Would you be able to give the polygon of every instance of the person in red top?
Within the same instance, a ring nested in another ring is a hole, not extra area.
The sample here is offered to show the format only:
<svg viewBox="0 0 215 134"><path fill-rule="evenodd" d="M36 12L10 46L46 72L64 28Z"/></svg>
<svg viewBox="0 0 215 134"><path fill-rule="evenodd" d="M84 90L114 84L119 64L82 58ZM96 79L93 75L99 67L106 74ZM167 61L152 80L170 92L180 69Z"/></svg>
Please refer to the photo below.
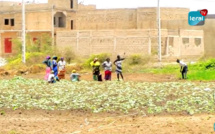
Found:
<svg viewBox="0 0 215 134"><path fill-rule="evenodd" d="M105 80L108 81L106 80L111 80L111 75L112 67L112 63L110 62L110 58L107 58L105 62L103 62L102 66L104 67L105 73Z"/></svg>

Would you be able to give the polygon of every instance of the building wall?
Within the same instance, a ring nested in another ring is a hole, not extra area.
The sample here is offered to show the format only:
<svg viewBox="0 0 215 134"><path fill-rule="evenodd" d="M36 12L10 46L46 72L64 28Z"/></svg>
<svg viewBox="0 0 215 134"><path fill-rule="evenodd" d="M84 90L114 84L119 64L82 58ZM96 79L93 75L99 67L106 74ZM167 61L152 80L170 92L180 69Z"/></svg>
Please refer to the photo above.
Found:
<svg viewBox="0 0 215 134"><path fill-rule="evenodd" d="M85 10L79 10L77 13L77 29L82 30L88 30L93 29L91 30L102 29L153 29L157 28L157 9L155 8L140 8L136 9L119 9L97 10L91 10L93 9ZM184 28L188 25L187 20L187 16L189 12L189 9L185 8L161 8L161 27L164 29L173 29Z"/></svg>
<svg viewBox="0 0 215 134"><path fill-rule="evenodd" d="M51 7L46 5L39 5L42 7L38 7L38 10L34 9L35 7L35 5L27 5L26 8L26 30L51 30L52 26L51 27L52 20L52 16ZM0 9L0 30L21 30L22 28L22 19L21 6L12 6L11 9L3 8ZM15 25L13 26L11 26L11 21L9 21L9 25L5 25L5 19L14 19Z"/></svg>
<svg viewBox="0 0 215 134"><path fill-rule="evenodd" d="M79 10L76 14L76 18L77 20L76 25L78 30L85 30L108 29L135 29L136 27L136 10L134 9L116 9L114 10Z"/></svg>
<svg viewBox="0 0 215 134"><path fill-rule="evenodd" d="M161 28L164 29L177 29L181 28L183 29L188 25L187 21L188 17L189 9L185 8L161 8ZM138 8L137 11L137 28L140 29L153 29L157 28L157 9L155 8Z"/></svg>
<svg viewBox="0 0 215 134"><path fill-rule="evenodd" d="M110 53L114 55L121 54L125 52L128 54L154 54L154 49L157 50L157 30L82 30L80 31L62 31L57 32L56 42L59 48L71 47L76 53L76 54L84 56L88 56L92 54L103 53ZM180 30L177 35L173 34L166 29L163 29L162 32L162 56L173 57L194 56L199 57L204 54L204 44L203 31L200 30L198 31ZM196 37L201 39L200 44L196 45L194 41ZM189 43L183 42L183 38L189 38ZM172 42L169 38L173 38Z"/></svg>
<svg viewBox="0 0 215 134"><path fill-rule="evenodd" d="M72 0L73 2L73 8L71 8L71 0L48 0L48 3L54 5L59 8L61 8L65 10L71 9L76 10L78 9L78 0Z"/></svg>
<svg viewBox="0 0 215 134"><path fill-rule="evenodd" d="M203 27L204 33L205 43L206 47L205 45L206 56L212 56L214 57L215 55L215 51L214 53L215 47L215 37L214 39L215 31L215 19L206 19L205 24Z"/></svg>
<svg viewBox="0 0 215 134"><path fill-rule="evenodd" d="M19 5L19 3L17 2L12 2L4 1L0 1L0 7L10 6L15 5Z"/></svg>

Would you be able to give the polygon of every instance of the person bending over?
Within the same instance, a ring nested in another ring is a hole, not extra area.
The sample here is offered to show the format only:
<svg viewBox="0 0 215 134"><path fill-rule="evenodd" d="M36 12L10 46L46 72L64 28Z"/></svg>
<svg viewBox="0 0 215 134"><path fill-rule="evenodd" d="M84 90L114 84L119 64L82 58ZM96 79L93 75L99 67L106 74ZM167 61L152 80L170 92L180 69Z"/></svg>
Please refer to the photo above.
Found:
<svg viewBox="0 0 215 134"><path fill-rule="evenodd" d="M182 75L182 79L187 79L187 74L188 68L187 64L182 61L181 62L178 58L176 61L178 64L179 62L180 67L180 71Z"/></svg>

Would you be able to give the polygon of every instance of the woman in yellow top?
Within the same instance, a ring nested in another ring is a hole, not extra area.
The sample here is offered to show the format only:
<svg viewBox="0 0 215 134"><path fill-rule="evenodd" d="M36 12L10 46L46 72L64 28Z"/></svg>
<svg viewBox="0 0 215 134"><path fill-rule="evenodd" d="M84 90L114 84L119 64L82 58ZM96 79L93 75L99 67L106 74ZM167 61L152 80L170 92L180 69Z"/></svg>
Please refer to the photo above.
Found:
<svg viewBox="0 0 215 134"><path fill-rule="evenodd" d="M93 78L95 81L99 81L100 71L100 61L99 63L98 58L95 58L94 61L93 60L90 64L93 68Z"/></svg>

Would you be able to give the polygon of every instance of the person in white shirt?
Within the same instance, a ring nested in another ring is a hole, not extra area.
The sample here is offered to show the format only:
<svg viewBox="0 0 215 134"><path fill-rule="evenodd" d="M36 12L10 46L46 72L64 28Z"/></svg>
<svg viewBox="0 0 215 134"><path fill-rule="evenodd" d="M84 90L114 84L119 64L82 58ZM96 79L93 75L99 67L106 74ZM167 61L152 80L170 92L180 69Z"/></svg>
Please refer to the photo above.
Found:
<svg viewBox="0 0 215 134"><path fill-rule="evenodd" d="M120 55L117 55L117 58L114 62L115 66L116 64L116 68L117 78L119 82L119 77L120 75L123 81L122 67L122 61L126 58L121 58Z"/></svg>
<svg viewBox="0 0 215 134"><path fill-rule="evenodd" d="M179 63L180 67L180 71L182 75L182 79L187 79L187 74L188 68L187 64L182 61L181 62L178 58L176 62Z"/></svg>
<svg viewBox="0 0 215 134"><path fill-rule="evenodd" d="M51 72L48 77L48 83L55 83L56 82L54 72L55 71L51 71Z"/></svg>
<svg viewBox="0 0 215 134"><path fill-rule="evenodd" d="M112 67L112 63L110 62L110 58L107 58L105 62L103 62L102 66L104 67L105 73L105 78L103 79L107 80L111 80L111 75Z"/></svg>
<svg viewBox="0 0 215 134"><path fill-rule="evenodd" d="M63 57L62 57L58 63L59 70L59 74L58 75L59 79L65 79L65 69L66 63Z"/></svg>

